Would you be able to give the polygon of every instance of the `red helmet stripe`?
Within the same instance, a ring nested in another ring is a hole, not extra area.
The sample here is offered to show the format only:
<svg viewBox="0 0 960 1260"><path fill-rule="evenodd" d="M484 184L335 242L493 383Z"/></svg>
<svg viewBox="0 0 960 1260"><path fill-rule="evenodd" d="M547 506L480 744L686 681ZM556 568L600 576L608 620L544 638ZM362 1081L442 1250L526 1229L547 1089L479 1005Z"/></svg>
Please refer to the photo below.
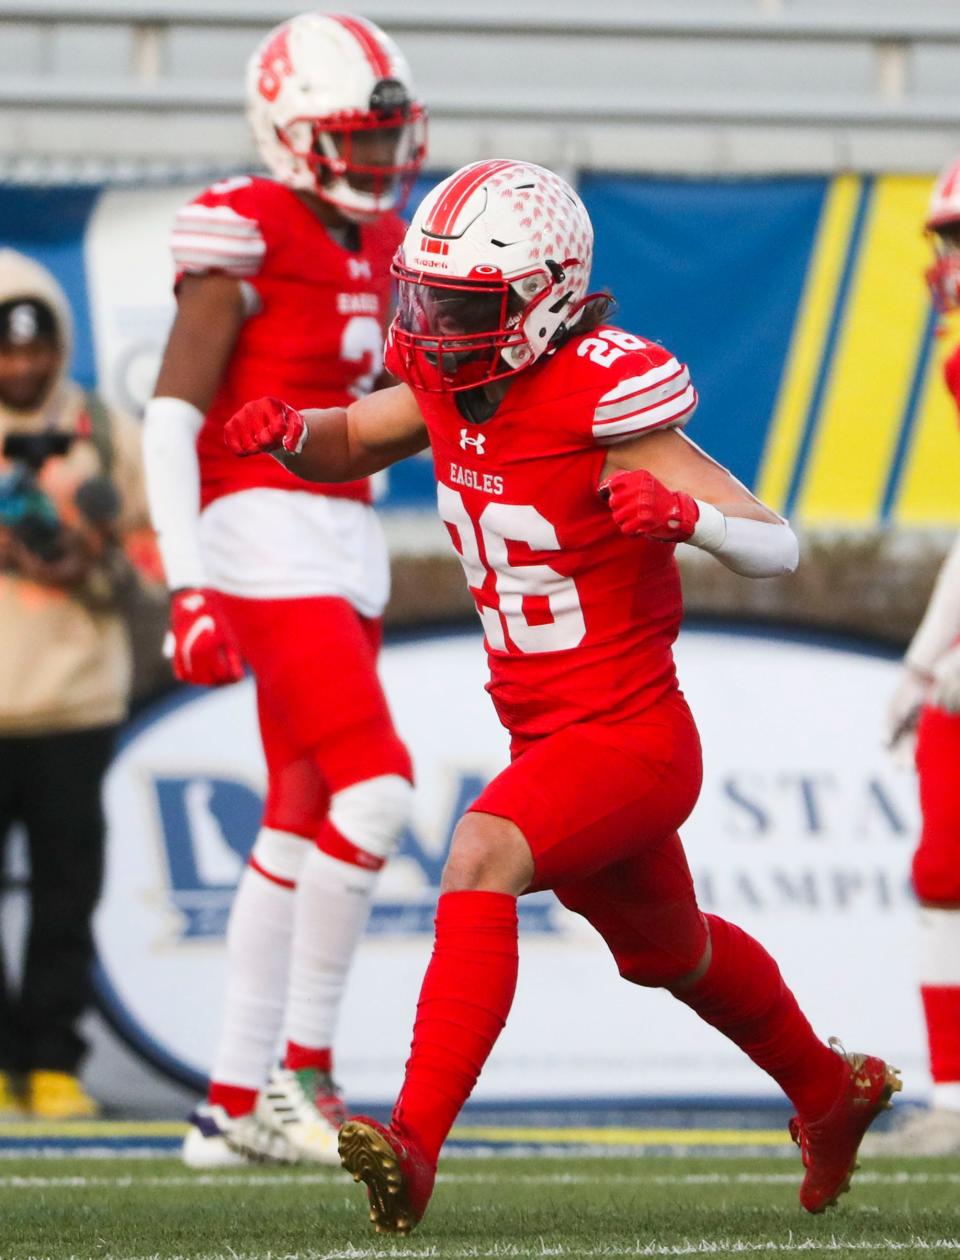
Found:
<svg viewBox="0 0 960 1260"><path fill-rule="evenodd" d="M360 19L350 15L330 14L331 19L339 24L351 34L360 46L373 72L378 80L391 77L391 67L389 57L369 27Z"/></svg>
<svg viewBox="0 0 960 1260"><path fill-rule="evenodd" d="M960 182L960 163L956 163L948 173L947 177L941 189L941 196L948 198L952 197L957 191L958 180Z"/></svg>
<svg viewBox="0 0 960 1260"><path fill-rule="evenodd" d="M458 217L465 204L477 189L493 174L516 164L511 160L488 160L468 166L453 180L443 195L434 207L429 218L424 225L424 229L432 234L440 236L450 235Z"/></svg>

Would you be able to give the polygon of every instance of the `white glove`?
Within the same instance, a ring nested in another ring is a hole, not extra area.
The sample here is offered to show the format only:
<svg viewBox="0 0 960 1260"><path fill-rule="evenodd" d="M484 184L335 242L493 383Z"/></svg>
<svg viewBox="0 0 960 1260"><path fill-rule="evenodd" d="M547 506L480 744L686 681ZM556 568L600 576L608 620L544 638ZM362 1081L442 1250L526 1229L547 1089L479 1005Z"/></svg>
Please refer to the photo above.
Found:
<svg viewBox="0 0 960 1260"><path fill-rule="evenodd" d="M950 714L960 714L960 644L955 644L938 659L932 670L933 680L929 688L928 703Z"/></svg>
<svg viewBox="0 0 960 1260"><path fill-rule="evenodd" d="M887 745L899 765L908 766L912 764L916 728L921 708L927 702L931 680L929 676L905 664L887 710Z"/></svg>

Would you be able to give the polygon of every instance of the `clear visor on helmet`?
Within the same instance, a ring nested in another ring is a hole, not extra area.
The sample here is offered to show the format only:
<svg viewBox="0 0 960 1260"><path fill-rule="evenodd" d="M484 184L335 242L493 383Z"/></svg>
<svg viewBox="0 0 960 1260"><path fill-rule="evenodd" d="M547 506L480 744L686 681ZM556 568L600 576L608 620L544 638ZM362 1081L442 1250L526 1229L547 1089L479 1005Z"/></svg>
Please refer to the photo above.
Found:
<svg viewBox="0 0 960 1260"><path fill-rule="evenodd" d="M395 86L399 91L376 93L371 99L375 107L367 111L346 112L321 118L303 117L294 119L278 131L279 140L296 156L302 159L314 173L319 194L336 203L337 185L342 181L350 192L359 195L360 203L350 199L352 209L367 202L369 209L378 211L402 207L426 154L426 113L419 104L408 99L402 86L385 79L377 88Z"/></svg>
<svg viewBox="0 0 960 1260"><path fill-rule="evenodd" d="M497 270L491 267L492 279L457 279L423 275L395 261L392 272L398 281L398 306L393 326L394 341L411 385L433 392L465 390L509 374L515 369L503 357L504 350L525 345L519 326L519 315L523 304Z"/></svg>

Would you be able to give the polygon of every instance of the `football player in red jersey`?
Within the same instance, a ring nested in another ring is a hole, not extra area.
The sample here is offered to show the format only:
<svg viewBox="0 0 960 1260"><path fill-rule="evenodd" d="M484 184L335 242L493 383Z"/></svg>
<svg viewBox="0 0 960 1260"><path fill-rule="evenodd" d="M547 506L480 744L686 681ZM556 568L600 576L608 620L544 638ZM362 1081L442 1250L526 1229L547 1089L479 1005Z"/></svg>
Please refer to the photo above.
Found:
<svg viewBox="0 0 960 1260"><path fill-rule="evenodd" d="M367 1183L373 1221L380 1232L406 1232L421 1218L431 1194L439 1151L509 1014L517 973L517 896L547 887L600 932L627 981L667 988L774 1077L798 1109L790 1128L807 1165L800 1201L814 1213L833 1203L849 1183L862 1134L900 1082L878 1058L837 1053L817 1038L766 950L736 926L700 911L677 830L696 802L702 774L698 734L676 679L672 650L683 610L673 546L682 540L708 550L740 574L764 576L793 571L799 552L791 529L681 433L698 402L688 369L662 346L603 322L608 300L587 293L594 234L584 206L563 179L530 163L501 160L467 166L434 189L418 209L393 267L401 286L387 363L405 383L349 407L302 412L273 398L247 404L226 426L226 442L238 455L267 450L304 476L349 479L431 446L441 513L464 567L484 627L493 701L512 738L512 764L491 782L456 828L439 898L434 952L423 983L404 1084L389 1127L356 1117L340 1130L344 1166Z"/></svg>
<svg viewBox="0 0 960 1260"><path fill-rule="evenodd" d="M889 744L908 754L914 741L923 824L913 863L913 882L921 907L920 986L926 1024L933 1089L931 1109L906 1112L901 1123L884 1134L871 1135L869 1148L873 1153L931 1155L960 1154L960 789L956 771L960 760L960 539L956 540L944 563L922 621L906 652L901 678L889 708ZM934 186L926 227L934 242L935 259L926 276L936 305L944 313L960 308L960 159L947 167ZM960 345L945 362L945 384L960 408Z"/></svg>
<svg viewBox="0 0 960 1260"><path fill-rule="evenodd" d="M237 462L223 446L223 424L244 401L266 392L340 407L368 394L378 381L391 291L390 260L404 231L396 210L423 158L423 111L415 101L407 64L394 43L372 23L355 16L309 13L272 30L248 64L248 114L270 178L237 178L215 185L178 213L173 233L178 308L144 429L151 507L171 591L174 672L185 682L216 686L240 679L244 661L254 673L268 781L263 823L242 877L227 931L229 974L222 1027L207 1101L195 1111L183 1151L189 1165L211 1166L247 1155L335 1162L341 1103L332 1081L331 1044L346 973L366 921L374 884L408 817L412 764L393 726L376 671L381 615L388 593L388 562L366 475L336 485L307 483L267 457ZM268 1074L285 1020L284 1068Z"/></svg>

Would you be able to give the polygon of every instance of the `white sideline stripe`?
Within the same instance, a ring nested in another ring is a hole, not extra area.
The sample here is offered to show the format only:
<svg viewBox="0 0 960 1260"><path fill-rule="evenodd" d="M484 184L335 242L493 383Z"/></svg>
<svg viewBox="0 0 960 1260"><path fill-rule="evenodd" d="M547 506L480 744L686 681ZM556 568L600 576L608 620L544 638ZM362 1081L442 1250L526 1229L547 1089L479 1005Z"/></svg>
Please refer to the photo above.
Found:
<svg viewBox="0 0 960 1260"><path fill-rule="evenodd" d="M696 1239L673 1245L638 1243L632 1246L609 1244L590 1248L549 1244L542 1240L527 1245L505 1244L466 1246L454 1249L428 1245L421 1247L355 1247L327 1251L299 1250L291 1255L279 1252L215 1252L171 1255L167 1260L384 1260L395 1257L405 1260L438 1260L442 1257L454 1260L512 1260L589 1257L662 1257L756 1255L814 1256L847 1254L876 1255L915 1251L937 1254L960 1252L960 1239L928 1239L917 1236L907 1240L845 1241L834 1237L793 1242ZM140 1256L126 1256L123 1260L156 1260L156 1253ZM48 1260L48 1257L33 1256L30 1260Z"/></svg>
<svg viewBox="0 0 960 1260"><path fill-rule="evenodd" d="M0 1176L0 1189L102 1188L131 1189L139 1188L246 1187L337 1185L349 1190L350 1184L339 1169L323 1173L232 1173L222 1172L140 1177L129 1175L114 1176L57 1176L23 1175ZM742 1173L662 1174L650 1175L561 1172L553 1174L478 1173L440 1172L437 1184L460 1185L497 1185L508 1179L511 1183L532 1186L571 1185L672 1186L799 1185L800 1171L780 1173ZM861 1172L856 1175L856 1186L960 1185L960 1173L904 1172L895 1173Z"/></svg>

